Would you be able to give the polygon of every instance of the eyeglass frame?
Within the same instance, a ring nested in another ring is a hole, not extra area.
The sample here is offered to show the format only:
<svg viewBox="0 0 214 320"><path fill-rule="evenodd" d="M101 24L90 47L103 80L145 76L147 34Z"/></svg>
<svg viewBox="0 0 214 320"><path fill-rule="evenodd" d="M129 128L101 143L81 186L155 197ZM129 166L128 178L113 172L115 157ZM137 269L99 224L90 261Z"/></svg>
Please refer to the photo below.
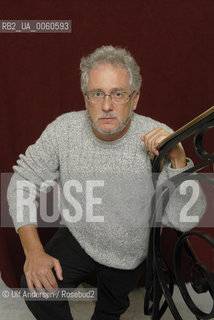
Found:
<svg viewBox="0 0 214 320"><path fill-rule="evenodd" d="M91 102L93 101L89 100L88 94L89 92L93 92L94 91L94 92L99 91L103 93L104 93L103 100L104 102L105 97L108 96L111 98L111 102L112 100L112 96L111 96L113 92L109 94L106 94L104 91L100 90L92 90L87 92L86 91L85 95L90 103ZM124 93L128 94L128 100L125 102L122 103L127 103L133 95L134 94L136 90L133 90L133 92L129 94L126 92L122 91L122 93ZM116 104L121 104L117 102L116 102ZM120 91L118 90L114 92ZM99 104L101 102L100 100Z"/></svg>

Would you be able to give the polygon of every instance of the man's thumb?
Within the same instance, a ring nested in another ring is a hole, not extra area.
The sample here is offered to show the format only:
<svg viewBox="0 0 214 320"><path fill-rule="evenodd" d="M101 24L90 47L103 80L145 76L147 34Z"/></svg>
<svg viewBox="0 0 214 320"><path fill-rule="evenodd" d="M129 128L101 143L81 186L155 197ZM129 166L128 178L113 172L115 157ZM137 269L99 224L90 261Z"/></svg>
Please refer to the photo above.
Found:
<svg viewBox="0 0 214 320"><path fill-rule="evenodd" d="M55 260L54 267L54 269L56 273L57 277L59 280L63 280L62 271L62 269L59 261L57 260Z"/></svg>

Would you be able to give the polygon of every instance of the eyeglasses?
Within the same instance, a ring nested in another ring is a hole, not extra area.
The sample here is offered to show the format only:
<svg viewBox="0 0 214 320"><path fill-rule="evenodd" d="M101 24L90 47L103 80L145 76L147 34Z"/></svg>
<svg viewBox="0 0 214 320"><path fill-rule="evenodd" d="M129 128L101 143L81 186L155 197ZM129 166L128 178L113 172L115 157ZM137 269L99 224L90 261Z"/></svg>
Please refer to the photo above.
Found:
<svg viewBox="0 0 214 320"><path fill-rule="evenodd" d="M87 98L90 102L97 103L101 103L104 99L107 95L108 96L111 98L112 102L118 104L122 104L128 102L134 93L136 91L134 91L130 94L129 94L126 92L118 91L114 91L109 94L105 94L103 91L99 90L91 90L93 91L89 91L85 94Z"/></svg>

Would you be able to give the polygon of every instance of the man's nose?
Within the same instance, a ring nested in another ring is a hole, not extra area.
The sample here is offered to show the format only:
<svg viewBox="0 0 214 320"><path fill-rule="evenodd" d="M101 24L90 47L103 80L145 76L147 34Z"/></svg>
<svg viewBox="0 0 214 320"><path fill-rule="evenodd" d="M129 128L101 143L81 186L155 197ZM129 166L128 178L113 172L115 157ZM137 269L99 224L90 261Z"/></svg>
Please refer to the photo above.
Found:
<svg viewBox="0 0 214 320"><path fill-rule="evenodd" d="M102 105L102 110L106 112L112 110L113 110L113 105L111 97L108 95L107 95L103 98Z"/></svg>

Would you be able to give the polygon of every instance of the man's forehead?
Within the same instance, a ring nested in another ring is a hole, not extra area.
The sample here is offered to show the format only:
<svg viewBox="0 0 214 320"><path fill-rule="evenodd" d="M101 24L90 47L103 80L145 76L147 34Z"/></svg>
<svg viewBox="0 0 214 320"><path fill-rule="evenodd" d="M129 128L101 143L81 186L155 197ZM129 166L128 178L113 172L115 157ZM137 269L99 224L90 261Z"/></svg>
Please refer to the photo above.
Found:
<svg viewBox="0 0 214 320"><path fill-rule="evenodd" d="M119 66L117 66L109 64L102 64L92 68L89 73L88 86L88 87L92 87L98 89L103 89L105 86L112 89L128 89L130 88L129 79L129 74L127 70Z"/></svg>

